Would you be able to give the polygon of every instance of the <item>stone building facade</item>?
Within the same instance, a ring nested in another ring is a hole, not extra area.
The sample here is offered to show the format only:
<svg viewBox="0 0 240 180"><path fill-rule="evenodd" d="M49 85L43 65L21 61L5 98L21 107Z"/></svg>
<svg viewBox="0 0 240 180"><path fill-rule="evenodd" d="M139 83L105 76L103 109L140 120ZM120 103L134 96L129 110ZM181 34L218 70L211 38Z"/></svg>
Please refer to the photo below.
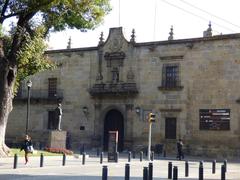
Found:
<svg viewBox="0 0 240 180"><path fill-rule="evenodd" d="M239 102L240 94L240 83L239 79L240 75L240 34L209 36L198 38L175 40L171 37L167 41L136 43L134 31L129 42L122 34L122 28L112 28L106 41L101 37L97 47L56 50L50 50L45 53L49 59L57 63L56 69L39 73L32 77L30 119L29 130L35 141L44 144L48 132L52 130L54 122L53 117L53 112L57 105L57 102L61 101L63 110L62 129L67 131L67 147L77 149L83 144L89 148L101 147L106 151L108 130L117 130L119 134L118 151L128 149L142 149L148 145L148 127L147 114L152 111L156 113L157 117L152 129L152 146L163 144L168 153L175 152L177 139L182 137L187 153L194 155L223 156L236 156L240 154L240 106ZM9 118L6 137L8 142L18 141L25 131L26 113L26 103L27 91L25 83L14 101L14 109Z"/></svg>

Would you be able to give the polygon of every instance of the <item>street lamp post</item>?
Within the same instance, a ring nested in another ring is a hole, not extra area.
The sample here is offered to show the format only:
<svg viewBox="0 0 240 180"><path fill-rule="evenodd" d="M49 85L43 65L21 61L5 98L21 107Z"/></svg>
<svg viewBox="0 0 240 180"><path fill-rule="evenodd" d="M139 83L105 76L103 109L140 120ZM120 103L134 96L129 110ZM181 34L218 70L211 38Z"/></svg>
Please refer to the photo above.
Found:
<svg viewBox="0 0 240 180"><path fill-rule="evenodd" d="M27 101L27 112L26 127L26 132L25 132L27 136L28 132L29 121L30 107L30 91L32 84L31 80L28 80L27 83L28 92Z"/></svg>
<svg viewBox="0 0 240 180"><path fill-rule="evenodd" d="M148 161L150 161L151 147L151 135L152 131L151 133L152 129L152 123L153 122L149 121L149 129L148 142L148 152L147 153L148 157Z"/></svg>

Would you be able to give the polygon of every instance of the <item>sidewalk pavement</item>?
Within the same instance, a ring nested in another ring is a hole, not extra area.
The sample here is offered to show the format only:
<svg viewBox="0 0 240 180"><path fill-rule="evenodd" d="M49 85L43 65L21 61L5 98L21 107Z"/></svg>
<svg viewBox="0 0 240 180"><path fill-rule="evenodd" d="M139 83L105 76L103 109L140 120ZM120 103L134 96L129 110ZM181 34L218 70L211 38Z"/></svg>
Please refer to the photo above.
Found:
<svg viewBox="0 0 240 180"><path fill-rule="evenodd" d="M108 166L108 180L123 180L125 172L125 164L128 163L130 164L130 174L131 180L143 180L143 167L147 167L150 161L144 160L140 163L139 158L133 159L129 163L126 155L121 155L118 163L108 163L105 155L103 164L100 164L100 161L99 157L93 156L87 156L85 165L82 165L82 156L67 156L65 166L62 166L62 156L52 156L44 157L44 162L43 167L40 167L40 157L30 157L30 161L26 166L24 163L24 157L18 158L17 169L13 169L13 157L9 158L0 158L0 180L72 180L102 180L102 166L104 165ZM189 164L189 177L185 177L185 161L180 161L173 159L175 158L165 159L161 158L153 161L153 180L163 180L167 179L168 175L168 162L172 162L173 166L178 166L178 179L181 180L185 179L190 180L197 180L199 171L199 159L195 160L193 156L188 160ZM221 179L221 166L223 163L223 161L217 161L216 168L216 173L212 174L212 161L204 161L204 180L217 180ZM240 180L240 162L228 162L227 166L226 179L236 180Z"/></svg>

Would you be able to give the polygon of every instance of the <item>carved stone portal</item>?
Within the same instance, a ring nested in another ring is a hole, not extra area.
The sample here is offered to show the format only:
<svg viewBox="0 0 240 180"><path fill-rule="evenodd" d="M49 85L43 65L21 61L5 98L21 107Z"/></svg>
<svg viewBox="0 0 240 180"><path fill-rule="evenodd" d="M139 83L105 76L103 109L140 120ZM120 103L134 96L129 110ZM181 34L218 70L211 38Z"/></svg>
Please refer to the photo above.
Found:
<svg viewBox="0 0 240 180"><path fill-rule="evenodd" d="M112 52L116 52L121 50L122 46L122 39L118 38L115 38L111 40L110 45L110 49Z"/></svg>
<svg viewBox="0 0 240 180"><path fill-rule="evenodd" d="M114 64L118 66L123 66L123 60L124 60L126 56L124 52L106 52L104 56L104 57L107 62L107 67L112 67L113 61L115 62Z"/></svg>

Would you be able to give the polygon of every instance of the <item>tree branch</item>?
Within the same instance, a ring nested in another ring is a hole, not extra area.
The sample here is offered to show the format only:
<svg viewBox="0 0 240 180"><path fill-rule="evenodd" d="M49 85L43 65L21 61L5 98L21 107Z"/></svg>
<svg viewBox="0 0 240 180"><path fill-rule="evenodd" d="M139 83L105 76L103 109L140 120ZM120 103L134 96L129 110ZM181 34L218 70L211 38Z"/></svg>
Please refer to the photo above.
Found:
<svg viewBox="0 0 240 180"><path fill-rule="evenodd" d="M19 15L22 13L24 13L20 11L20 12L13 13L2 17L0 17L0 23L2 24L5 19Z"/></svg>
<svg viewBox="0 0 240 180"><path fill-rule="evenodd" d="M28 22L25 27L27 32L28 32L31 37L35 36L34 35L34 31L32 30L30 25L29 24Z"/></svg>
<svg viewBox="0 0 240 180"><path fill-rule="evenodd" d="M2 24L3 23L5 19L19 15L21 15L21 14L26 12L26 10L22 9L21 11L17 11L17 12L6 15L4 15L6 11L9 1L10 0L6 0L1 13L0 20L0 24ZM42 8L43 8L53 2L55 0L50 0L43 3L40 3L38 6L31 8L28 9L28 13L35 12Z"/></svg>
<svg viewBox="0 0 240 180"><path fill-rule="evenodd" d="M4 16L5 13L9 2L9 0L6 0L2 9L1 16L1 17Z"/></svg>
<svg viewBox="0 0 240 180"><path fill-rule="evenodd" d="M21 48L22 36L23 35L21 31L26 28L26 25L31 18L37 13L35 12L31 12L27 14L21 14L19 17L17 25L17 30L13 37L12 45L11 48L8 59L11 63L12 66L16 66L17 64L17 53L20 48Z"/></svg>
<svg viewBox="0 0 240 180"><path fill-rule="evenodd" d="M0 20L0 24L2 24L4 20L5 19L1 19L3 18L7 8L9 1L10 0L6 0L2 9Z"/></svg>
<svg viewBox="0 0 240 180"><path fill-rule="evenodd" d="M47 6L53 2L55 1L53 0L49 0L45 2L40 4L31 10L34 10L32 11L38 10L45 7L46 6Z"/></svg>
<svg viewBox="0 0 240 180"><path fill-rule="evenodd" d="M45 32L43 33L43 37L46 38L48 34L51 27L47 26L45 26Z"/></svg>

